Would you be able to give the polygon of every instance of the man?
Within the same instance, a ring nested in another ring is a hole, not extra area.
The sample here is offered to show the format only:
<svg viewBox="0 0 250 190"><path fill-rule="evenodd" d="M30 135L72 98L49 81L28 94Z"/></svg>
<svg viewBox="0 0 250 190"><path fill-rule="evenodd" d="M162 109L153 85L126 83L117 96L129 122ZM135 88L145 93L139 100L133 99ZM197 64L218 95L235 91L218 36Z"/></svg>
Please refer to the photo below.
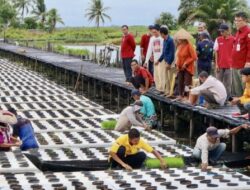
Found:
<svg viewBox="0 0 250 190"><path fill-rule="evenodd" d="M121 113L117 122L116 127L115 125L115 130L118 131L123 132L130 129L132 126L141 127L145 129L146 130L150 130L150 129L145 122L144 122L139 113L143 105L141 101L137 101L132 105L125 108Z"/></svg>
<svg viewBox="0 0 250 190"><path fill-rule="evenodd" d="M162 54L163 50L163 39L160 35L160 26L156 24L153 29L152 32L152 36L150 39L149 45L146 57L145 66L148 67L149 61L152 56L154 57L154 79L156 87L156 90L160 91L163 95L165 90L166 71L166 67L164 62L158 62L159 59Z"/></svg>
<svg viewBox="0 0 250 190"><path fill-rule="evenodd" d="M198 32L196 38L196 46L200 40L201 42L200 35L203 31L204 32L208 34L209 38L210 41L211 39L211 37L208 31L207 32L207 28L206 23L202 22L199 22L198 25L197 30Z"/></svg>
<svg viewBox="0 0 250 190"><path fill-rule="evenodd" d="M122 28L123 36L121 46L121 56L122 60L123 68L125 74L126 80L126 82L128 82L132 76L131 63L132 60L135 55L134 53L136 46L136 44L133 35L129 33L129 29L127 25L123 25Z"/></svg>
<svg viewBox="0 0 250 190"><path fill-rule="evenodd" d="M141 101L143 105L143 106L140 111L140 112L143 116L143 119L149 127L155 126L157 122L157 116L156 114L154 105L152 101L149 97L142 95L141 94L139 90L132 90L131 95L135 101Z"/></svg>
<svg viewBox="0 0 250 190"><path fill-rule="evenodd" d="M153 78L149 71L143 67L139 65L137 60L135 58L133 61L132 59L131 67L133 72L133 76L130 80L130 81L136 89L140 89L141 93L145 94L149 89L152 85L154 81L153 82Z"/></svg>
<svg viewBox="0 0 250 190"><path fill-rule="evenodd" d="M165 77L166 75L165 82L165 95L168 96L170 95L170 90L174 72L174 64L172 64L174 60L175 56L175 48L174 41L170 35L169 37L169 32L167 27L161 27L160 30L161 37L164 39L163 50L162 54L157 63L158 64L162 62L162 60L165 64L165 70L166 72Z"/></svg>
<svg viewBox="0 0 250 190"><path fill-rule="evenodd" d="M223 84L213 76L209 76L207 72L204 71L199 74L199 79L202 83L202 85L192 89L190 95L189 100L192 105L195 105L197 101L199 95L204 97L204 98L206 102L206 107L209 108L213 108L219 106L223 106L225 103L227 96L226 90Z"/></svg>
<svg viewBox="0 0 250 190"><path fill-rule="evenodd" d="M231 102L233 106L234 105L237 105L240 110L240 113L235 113L234 112L233 117L242 117L248 119L250 119L249 114L250 116L250 68L248 67L241 70L242 80L245 85L245 89L243 95L240 97L234 97Z"/></svg>
<svg viewBox="0 0 250 190"><path fill-rule="evenodd" d="M198 67L198 73L199 75L202 71L206 71L209 75L211 72L213 56L213 47L214 45L212 41L210 40L207 32L203 32L201 33L200 34L200 40L197 45L196 52L197 50L198 59L197 63Z"/></svg>
<svg viewBox="0 0 250 190"><path fill-rule="evenodd" d="M220 25L219 29L221 36L217 38L214 45L215 57L215 68L217 76L217 79L221 81L224 85L226 89L228 97L228 98L231 97L232 79L232 72L231 68L232 64L232 51L235 38L230 34L229 26L224 23Z"/></svg>
<svg viewBox="0 0 250 190"><path fill-rule="evenodd" d="M231 134L235 134L239 132L242 128L246 129L249 127L246 125L241 125L243 126L236 127L231 130L227 129L222 130L224 129L216 130L218 129L212 126L207 128L206 133L205 133L198 138L195 147L193 151L193 157L197 159L202 161L201 167L204 171L207 167L209 164L209 162L214 165L218 161L225 150L226 148L226 144L224 143L220 143L220 138L226 138Z"/></svg>
<svg viewBox="0 0 250 190"><path fill-rule="evenodd" d="M111 167L114 168L118 166L130 171L134 169L140 169L142 165L146 158L146 154L143 152L139 152L140 148L147 152L152 153L156 156L155 157L159 159L161 164L161 168L166 168L166 162L156 150L155 150L147 143L141 138L140 137L140 132L136 129L132 128L126 135L122 135L122 136L118 138L112 146L109 153L110 155L110 159Z"/></svg>
<svg viewBox="0 0 250 190"><path fill-rule="evenodd" d="M150 39L152 35L153 26L151 24L148 28L148 33L143 35L141 38L140 49L141 47L141 56L142 64L144 64L146 59L146 56L149 44ZM151 57L148 64L148 69L152 76L153 76L153 57Z"/></svg>
<svg viewBox="0 0 250 190"><path fill-rule="evenodd" d="M240 69L244 68L245 67L250 67L250 28L248 25L248 17L246 13L244 12L240 12L235 15L235 20L234 20L237 30L237 32L235 36L235 40L232 52L232 61L233 59L232 66L232 79L233 77L232 86L232 95L235 96L241 96L243 92L243 86L240 74Z"/></svg>
<svg viewBox="0 0 250 190"><path fill-rule="evenodd" d="M37 148L39 147L37 142L35 136L34 130L31 123L28 119L23 118L17 114L16 110L12 108L10 108L9 111L10 112L15 115L15 116L17 119L17 123L12 126L13 128L13 136L17 138L18 137L22 140L22 144L20 148L23 151L29 150L30 149Z"/></svg>

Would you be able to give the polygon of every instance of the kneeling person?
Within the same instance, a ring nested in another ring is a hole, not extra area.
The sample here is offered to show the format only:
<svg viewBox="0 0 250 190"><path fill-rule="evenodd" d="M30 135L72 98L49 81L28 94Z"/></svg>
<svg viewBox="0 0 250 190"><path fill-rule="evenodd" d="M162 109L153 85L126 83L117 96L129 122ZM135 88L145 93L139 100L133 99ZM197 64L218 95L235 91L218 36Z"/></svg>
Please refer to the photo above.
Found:
<svg viewBox="0 0 250 190"><path fill-rule="evenodd" d="M246 125L241 125L243 126L236 127L231 130L227 129L223 129L217 130L218 129L212 126L208 128L207 127L206 133L205 133L198 138L195 147L193 151L193 157L197 159L202 161L201 165L202 169L206 169L208 165L209 160L211 164L215 164L219 159L225 150L226 148L226 144L220 142L220 138L226 138L231 134L235 134L237 133L243 128L247 129L249 127Z"/></svg>
<svg viewBox="0 0 250 190"><path fill-rule="evenodd" d="M190 95L189 100L192 105L195 105L197 101L199 95L204 97L205 100L207 104L206 106L209 107L218 106L222 106L224 105L227 98L227 95L225 87L222 82L210 75L210 77L207 72L203 71L199 74L199 78L202 83L202 85L192 89Z"/></svg>
<svg viewBox="0 0 250 190"><path fill-rule="evenodd" d="M155 150L141 138L140 137L140 132L136 129L134 128L129 131L129 133L118 138L112 146L109 153L110 155L110 159L111 167L114 168L118 166L119 166L126 169L127 170L137 169L141 167L146 158L146 154L143 152L139 152L140 148L147 152L152 153L156 156L155 157L159 159L161 163L161 167L164 168L166 167L166 162L156 150Z"/></svg>

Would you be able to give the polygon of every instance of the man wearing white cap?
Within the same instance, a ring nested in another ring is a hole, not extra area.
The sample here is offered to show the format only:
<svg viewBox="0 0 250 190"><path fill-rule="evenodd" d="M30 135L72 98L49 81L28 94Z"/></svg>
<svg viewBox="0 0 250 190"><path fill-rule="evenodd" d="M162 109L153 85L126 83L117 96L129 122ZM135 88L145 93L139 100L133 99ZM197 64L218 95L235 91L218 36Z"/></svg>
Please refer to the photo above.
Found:
<svg viewBox="0 0 250 190"><path fill-rule="evenodd" d="M12 125L17 123L17 119L16 119L15 115L7 111L2 111L1 109L0 114L0 150L8 151L12 148L10 147L19 147L22 143L21 141L14 137L12 135L11 129L9 125Z"/></svg>
<svg viewBox="0 0 250 190"><path fill-rule="evenodd" d="M206 169L208 165L208 163L215 164L219 159L225 150L226 148L226 144L220 142L220 138L228 138L229 135L238 133L242 128L246 129L249 127L246 125L241 125L230 130L228 129L218 129L212 126L207 128L206 133L205 133L198 138L195 147L193 151L193 157L197 159L202 161L201 165L202 169Z"/></svg>
<svg viewBox="0 0 250 190"><path fill-rule="evenodd" d="M145 122L143 120L140 115L140 109L141 109L143 105L141 101L136 101L133 105L126 107L121 113L117 122L115 129L117 131L123 132L130 129L133 126L146 128L144 129L148 130L149 128Z"/></svg>

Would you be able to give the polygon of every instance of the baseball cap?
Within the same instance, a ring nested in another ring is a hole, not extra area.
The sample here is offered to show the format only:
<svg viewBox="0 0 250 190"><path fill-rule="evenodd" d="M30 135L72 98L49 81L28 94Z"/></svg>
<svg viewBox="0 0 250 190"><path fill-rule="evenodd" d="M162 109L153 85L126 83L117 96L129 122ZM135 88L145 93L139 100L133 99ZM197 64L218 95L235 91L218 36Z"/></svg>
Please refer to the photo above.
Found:
<svg viewBox="0 0 250 190"><path fill-rule="evenodd" d="M218 30L221 31L229 30L229 26L225 23L222 23L219 28Z"/></svg>
<svg viewBox="0 0 250 190"><path fill-rule="evenodd" d="M250 75L250 68L247 67L245 68L240 71L241 75Z"/></svg>
<svg viewBox="0 0 250 190"><path fill-rule="evenodd" d="M220 137L218 133L218 129L212 126L210 127L208 127L206 131L207 135L213 137L213 138L217 138Z"/></svg>
<svg viewBox="0 0 250 190"><path fill-rule="evenodd" d="M131 93L131 95L132 97L136 95L140 96L141 94L139 90L135 89L133 89Z"/></svg>

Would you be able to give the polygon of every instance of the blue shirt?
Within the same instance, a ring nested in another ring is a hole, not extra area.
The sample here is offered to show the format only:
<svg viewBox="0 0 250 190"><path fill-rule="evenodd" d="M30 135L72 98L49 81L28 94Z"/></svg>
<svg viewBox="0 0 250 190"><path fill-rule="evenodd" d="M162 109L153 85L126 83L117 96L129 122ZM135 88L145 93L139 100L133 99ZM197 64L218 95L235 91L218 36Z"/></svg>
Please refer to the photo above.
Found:
<svg viewBox="0 0 250 190"><path fill-rule="evenodd" d="M142 101L143 105L143 106L140 111L141 115L142 113L144 117L151 117L151 116L156 114L154 105L152 101L149 97L142 95L140 97L140 101Z"/></svg>
<svg viewBox="0 0 250 190"><path fill-rule="evenodd" d="M159 57L159 62L163 61L164 59L170 66L174 60L175 54L175 47L173 39L169 36L168 37L168 38L164 40L163 48L163 52L160 58Z"/></svg>
<svg viewBox="0 0 250 190"><path fill-rule="evenodd" d="M198 64L201 63L212 63L213 55L213 47L214 45L212 41L210 40L205 40L198 42L197 48L198 60Z"/></svg>

